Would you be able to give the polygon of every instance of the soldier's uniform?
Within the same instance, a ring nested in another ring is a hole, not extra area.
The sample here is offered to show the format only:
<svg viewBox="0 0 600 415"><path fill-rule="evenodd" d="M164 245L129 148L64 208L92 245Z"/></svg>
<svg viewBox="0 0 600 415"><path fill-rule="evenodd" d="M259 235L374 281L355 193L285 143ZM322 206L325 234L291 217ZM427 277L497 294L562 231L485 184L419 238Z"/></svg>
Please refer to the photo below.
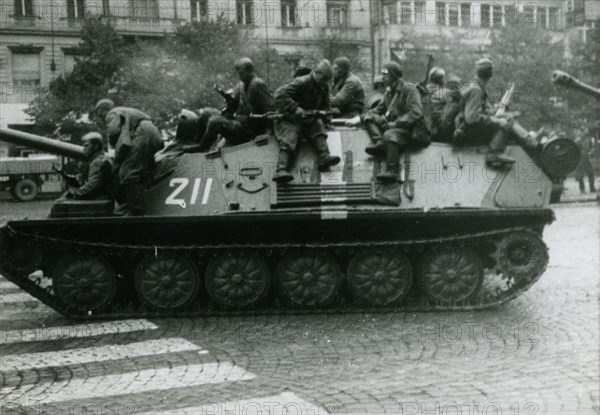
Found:
<svg viewBox="0 0 600 415"><path fill-rule="evenodd" d="M154 166L154 154L164 147L160 132L153 123L150 117L137 109L125 107L116 107L109 111L106 117L107 133L110 141L115 148L115 168L118 172L120 202L125 201L124 210L126 214L139 215L144 213L143 200L144 187L150 183Z"/></svg>
<svg viewBox="0 0 600 415"><path fill-rule="evenodd" d="M514 164L515 160L504 155L508 143L509 137L517 140L519 144L528 149L534 149L538 143L538 137L543 131L536 133L527 131L515 120L507 120L505 128L500 126L501 117L496 117L494 108L489 104L484 81L479 74L489 70L488 74L491 79L492 63L489 59L482 59L476 63L478 75L473 82L467 85L461 90L460 107L461 113L458 118L457 129L462 135L455 134L455 143L461 144L466 140L475 144L483 139L488 141L489 149L486 158L487 164L493 167L502 167Z"/></svg>
<svg viewBox="0 0 600 415"><path fill-rule="evenodd" d="M429 82L426 87L429 96L427 96L429 108L430 125L432 136L434 141L444 141L441 139L442 123L442 113L448 101L449 95L449 90L441 85Z"/></svg>
<svg viewBox="0 0 600 415"><path fill-rule="evenodd" d="M269 124L267 120L251 120L249 117L250 113L259 115L274 111L275 107L273 97L266 84L262 79L255 75L248 84L241 82L235 87L233 98L237 103L237 107L234 119L230 119L220 115L211 117L208 121L205 133L200 142L198 151L203 152L207 151L217 139L220 135L234 145L240 144L251 140L267 131Z"/></svg>
<svg viewBox="0 0 600 415"><path fill-rule="evenodd" d="M377 176L378 180L384 182L398 181L399 167L399 153L409 146L420 147L429 145L431 139L425 125L420 94L415 85L402 80L402 73L398 64L386 64L384 72L394 80L392 84L388 84L384 99L377 108L366 113L361 119L373 143L366 148L367 153L376 156L385 156L387 165L387 171Z"/></svg>
<svg viewBox="0 0 600 415"><path fill-rule="evenodd" d="M85 200L112 199L112 166L111 161L101 149L93 155L91 161L88 166L88 170L82 186L77 189L70 191L71 196L75 199L80 200Z"/></svg>
<svg viewBox="0 0 600 415"><path fill-rule="evenodd" d="M332 88L330 104L332 108L339 110L340 116L342 118L352 118L361 114L365 104L365 94L363 85L361 80L351 73L350 73L341 79L337 80Z"/></svg>
<svg viewBox="0 0 600 415"><path fill-rule="evenodd" d="M309 117L302 119L298 119L294 116L298 108L308 111L314 110L331 111L329 86L325 83L320 86L315 77L315 72L324 73L331 79L331 65L325 61L320 63L316 70L311 74L295 78L286 85L279 88L275 94L275 100L278 111L286 116L286 118L275 121L274 128L279 143L280 151L276 174L274 180L281 182L286 182L294 179L289 172L289 167L292 154L295 153L301 136L306 137L316 150L317 154L319 167L323 169L338 164L341 158L330 155L326 140L327 132L323 121L316 117Z"/></svg>
<svg viewBox="0 0 600 415"><path fill-rule="evenodd" d="M589 184L590 192L592 193L596 192L594 170L589 156L594 152L593 141L593 137L580 136L575 139L575 142L581 150L581 160L575 172L576 179L579 183L580 193L585 193L584 177L587 176Z"/></svg>

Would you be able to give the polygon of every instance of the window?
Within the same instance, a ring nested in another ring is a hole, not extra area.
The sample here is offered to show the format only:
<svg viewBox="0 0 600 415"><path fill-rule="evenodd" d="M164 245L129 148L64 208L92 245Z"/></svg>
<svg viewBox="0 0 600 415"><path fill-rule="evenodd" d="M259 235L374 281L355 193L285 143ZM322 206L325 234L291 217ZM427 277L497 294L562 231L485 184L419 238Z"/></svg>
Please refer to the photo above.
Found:
<svg viewBox="0 0 600 415"><path fill-rule="evenodd" d="M13 82L25 90L34 90L40 85L41 81L40 53L24 53L12 52L12 72Z"/></svg>
<svg viewBox="0 0 600 415"><path fill-rule="evenodd" d="M436 2L435 5L436 19L436 23L440 25L445 25L447 21L446 16L446 3L444 2Z"/></svg>
<svg viewBox="0 0 600 415"><path fill-rule="evenodd" d="M296 2L296 0L281 0L281 18L282 26L287 27L299 26L300 24L298 12Z"/></svg>
<svg viewBox="0 0 600 415"><path fill-rule="evenodd" d="M489 27L490 25L490 5L488 4L482 4L481 7L481 27Z"/></svg>
<svg viewBox="0 0 600 415"><path fill-rule="evenodd" d="M492 10L493 14L493 18L492 21L494 26L501 26L502 24L502 14L503 16L502 6L498 5L494 5Z"/></svg>
<svg viewBox="0 0 600 415"><path fill-rule="evenodd" d="M389 1L384 4L384 14L385 22L389 24L398 24L399 22L398 10L399 2L397 1L393 1L389 2Z"/></svg>
<svg viewBox="0 0 600 415"><path fill-rule="evenodd" d="M327 18L327 25L335 27L347 27L349 23L348 21L349 15L349 2L346 0L327 0L326 6Z"/></svg>
<svg viewBox="0 0 600 415"><path fill-rule="evenodd" d="M102 0L102 12L103 16L110 16L110 5L109 0Z"/></svg>
<svg viewBox="0 0 600 415"><path fill-rule="evenodd" d="M15 0L14 3L14 16L16 17L20 17L33 16L33 0Z"/></svg>
<svg viewBox="0 0 600 415"><path fill-rule="evenodd" d="M208 14L208 4L207 0L191 0L190 4L191 6L191 20L197 22L206 21Z"/></svg>
<svg viewBox="0 0 600 415"><path fill-rule="evenodd" d="M67 0L67 17L70 19L77 19L85 17L85 4L84 0Z"/></svg>
<svg viewBox="0 0 600 415"><path fill-rule="evenodd" d="M65 53L64 57L63 66L63 74L66 76L70 75L73 71L76 64L76 59L78 58L74 55Z"/></svg>
<svg viewBox="0 0 600 415"><path fill-rule="evenodd" d="M236 0L236 9L237 23L240 24L249 25L253 23L253 5L251 0Z"/></svg>
<svg viewBox="0 0 600 415"><path fill-rule="evenodd" d="M518 9L516 5L510 5L505 7L505 25L508 26L514 26L518 24L518 19L519 17L518 13Z"/></svg>
<svg viewBox="0 0 600 415"><path fill-rule="evenodd" d="M417 24L421 24L426 22L426 2L423 0L418 0L420 1L415 1L415 21Z"/></svg>
<svg viewBox="0 0 600 415"><path fill-rule="evenodd" d="M555 31L557 31L562 30L561 13L561 8L552 7L548 9L549 14L548 21L548 29Z"/></svg>
<svg viewBox="0 0 600 415"><path fill-rule="evenodd" d="M451 26L459 26L460 24L460 5L457 3L449 3L447 9L448 13L447 18L448 24Z"/></svg>
<svg viewBox="0 0 600 415"><path fill-rule="evenodd" d="M157 0L130 0L130 7L131 13L129 14L133 17L147 19L159 19L159 11L158 7Z"/></svg>
<svg viewBox="0 0 600 415"><path fill-rule="evenodd" d="M460 7L461 7L461 24L463 27L467 27L471 26L471 4L469 3L462 3Z"/></svg>
<svg viewBox="0 0 600 415"><path fill-rule="evenodd" d="M524 5L523 10L522 22L528 25L535 25L537 20L536 19L540 17L536 15L536 6L532 4L528 4L530 5Z"/></svg>
<svg viewBox="0 0 600 415"><path fill-rule="evenodd" d="M549 10L544 7L540 7L537 11L537 26L542 28L546 28L547 16L547 11Z"/></svg>

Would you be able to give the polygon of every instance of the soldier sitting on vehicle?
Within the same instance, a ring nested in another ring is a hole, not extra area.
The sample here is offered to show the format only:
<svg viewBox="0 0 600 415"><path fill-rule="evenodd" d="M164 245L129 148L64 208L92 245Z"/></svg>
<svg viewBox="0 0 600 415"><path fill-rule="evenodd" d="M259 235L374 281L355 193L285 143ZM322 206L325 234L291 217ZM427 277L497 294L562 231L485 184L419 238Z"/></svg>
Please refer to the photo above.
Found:
<svg viewBox="0 0 600 415"><path fill-rule="evenodd" d="M230 118L224 115L212 116L208 121L206 131L198 144L185 147L186 152L207 152L220 136L225 140L218 144L218 150L228 143L235 145L250 141L258 136L266 133L269 126L268 120L260 119L250 119L250 114L264 114L274 110L274 99L265 82L255 74L253 62L248 58L242 58L236 62L235 67L241 81L230 95L228 107L234 112Z"/></svg>
<svg viewBox="0 0 600 415"><path fill-rule="evenodd" d="M362 82L359 78L352 74L350 70L350 60L345 57L341 57L334 60L333 67L334 84L332 90L330 103L335 115L341 118L351 118L361 114L365 103L365 94Z"/></svg>
<svg viewBox="0 0 600 415"><path fill-rule="evenodd" d="M96 104L95 113L100 123L105 125L110 144L115 148L115 156L114 169L118 178L119 186L119 193L116 200L121 205L119 210L114 213L126 215L142 215L144 211L143 194L146 186L150 184L154 165L154 154L164 147L160 132L153 123L150 117L137 109L125 107L115 107L113 101L109 99L103 99Z"/></svg>
<svg viewBox="0 0 600 415"><path fill-rule="evenodd" d="M111 161L103 151L103 139L101 134L96 132L91 132L84 135L81 140L83 144L83 150L88 160L83 169L84 173L81 177L80 181L83 185L76 187L70 187L61 198L80 200L89 200L112 199L113 192L112 183L112 165Z"/></svg>
<svg viewBox="0 0 600 415"><path fill-rule="evenodd" d="M289 171L292 157L295 153L301 136L305 136L315 149L317 153L319 168L324 170L341 162L340 157L331 155L327 143L327 133L324 122L318 117L307 116L307 111L317 110L330 111L329 83L333 76L333 70L331 64L328 60L322 60L310 74L296 78L276 91L275 98L278 111L285 115L284 119L276 120L274 126L280 149L276 173L272 180L281 183L291 182L295 178Z"/></svg>
<svg viewBox="0 0 600 415"><path fill-rule="evenodd" d="M446 76L444 69L437 67L431 69L428 78L428 82L426 86L427 93L427 106L429 110L425 111L426 104L423 100L424 110L429 118L431 133L433 141L441 141L440 137L441 125L441 118L442 112L446 104L448 94L448 90L445 86Z"/></svg>
<svg viewBox="0 0 600 415"><path fill-rule="evenodd" d="M356 126L363 122L368 133L373 143L364 150L369 154L375 156L385 157L387 165L387 171L378 175L377 180L384 183L393 183L399 179L400 152L410 146L424 147L430 144L430 138L424 123L420 93L414 85L403 80L403 74L400 67L396 62L386 64L382 72L384 81L387 87L384 100L377 108L351 120L346 125L351 126Z"/></svg>
<svg viewBox="0 0 600 415"><path fill-rule="evenodd" d="M460 144L466 141L471 141L483 138L489 140L489 149L485 162L492 167L500 168L514 164L515 160L504 154L510 136L515 139L526 148L535 148L538 143L538 137L542 132L527 132L519 123L509 116L495 116L495 110L489 103L487 99L486 85L493 76L493 65L490 59L482 59L476 62L476 77L474 81L467 85L461 90L460 109L461 113L457 119L456 127L459 133L454 135L455 143Z"/></svg>

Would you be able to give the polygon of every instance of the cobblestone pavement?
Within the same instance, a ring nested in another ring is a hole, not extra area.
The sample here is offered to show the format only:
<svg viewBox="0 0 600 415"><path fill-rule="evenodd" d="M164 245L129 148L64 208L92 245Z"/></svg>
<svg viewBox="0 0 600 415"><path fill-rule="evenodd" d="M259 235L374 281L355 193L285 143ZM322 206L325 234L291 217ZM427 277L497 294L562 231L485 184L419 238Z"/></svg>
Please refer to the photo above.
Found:
<svg viewBox="0 0 600 415"><path fill-rule="evenodd" d="M323 414L328 413L475 414L599 414L599 281L600 223L598 204L560 206L556 208L557 222L548 229L544 237L550 248L550 266L543 278L524 295L504 308L474 313L422 313L280 316L219 318L130 320L83 324L66 320L0 278L0 400L3 414L41 413L54 414L106 413L193 414Z"/></svg>

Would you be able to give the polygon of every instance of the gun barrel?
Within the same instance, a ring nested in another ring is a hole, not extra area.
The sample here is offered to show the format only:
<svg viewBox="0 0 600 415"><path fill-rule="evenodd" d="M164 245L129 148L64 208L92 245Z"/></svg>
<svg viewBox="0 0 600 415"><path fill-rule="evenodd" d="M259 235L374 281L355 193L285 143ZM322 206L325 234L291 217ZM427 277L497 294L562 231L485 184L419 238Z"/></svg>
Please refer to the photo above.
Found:
<svg viewBox="0 0 600 415"><path fill-rule="evenodd" d="M25 146L30 148L48 152L54 154L71 158L76 160L83 161L87 160L82 146L75 145L44 137L15 130L4 128L0 128L0 141L2 141Z"/></svg>
<svg viewBox="0 0 600 415"><path fill-rule="evenodd" d="M596 88L582 82L578 80L566 73L561 71L555 71L552 76L552 82L558 85L565 87L569 89L573 89L584 93L588 95L592 96L598 100L600 100L600 88Z"/></svg>

